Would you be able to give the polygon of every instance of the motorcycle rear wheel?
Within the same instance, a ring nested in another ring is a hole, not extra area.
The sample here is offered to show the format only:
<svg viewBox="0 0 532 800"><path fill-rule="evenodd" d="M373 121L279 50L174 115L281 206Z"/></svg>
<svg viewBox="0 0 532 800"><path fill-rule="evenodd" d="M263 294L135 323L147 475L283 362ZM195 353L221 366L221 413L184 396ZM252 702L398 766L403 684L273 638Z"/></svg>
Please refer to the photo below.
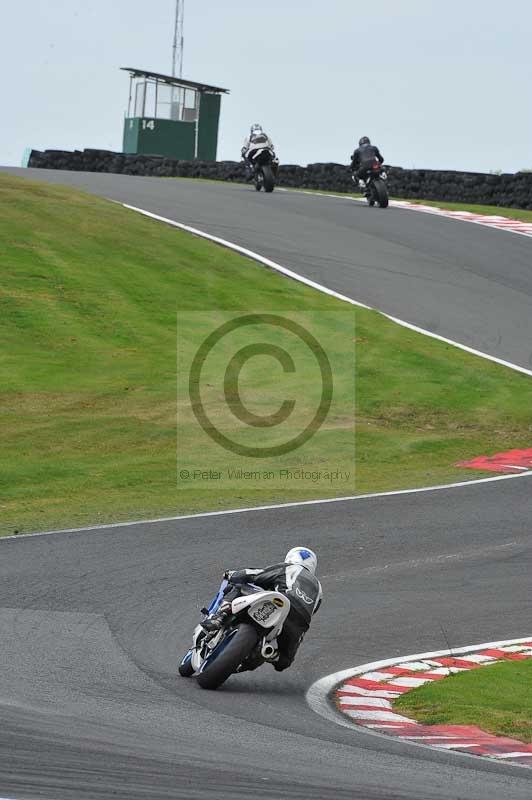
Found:
<svg viewBox="0 0 532 800"><path fill-rule="evenodd" d="M215 657L198 676L198 683L203 689L214 690L223 684L254 649L259 639L259 633L253 626L242 623L224 648L223 641L220 646L222 648L220 654Z"/></svg>
<svg viewBox="0 0 532 800"><path fill-rule="evenodd" d="M373 184L376 198L380 208L387 208L389 203L388 194L385 183L381 179L376 179Z"/></svg>
<svg viewBox="0 0 532 800"><path fill-rule="evenodd" d="M275 181L272 169L270 165L264 165L262 168L264 189L267 194L273 192L275 185Z"/></svg>

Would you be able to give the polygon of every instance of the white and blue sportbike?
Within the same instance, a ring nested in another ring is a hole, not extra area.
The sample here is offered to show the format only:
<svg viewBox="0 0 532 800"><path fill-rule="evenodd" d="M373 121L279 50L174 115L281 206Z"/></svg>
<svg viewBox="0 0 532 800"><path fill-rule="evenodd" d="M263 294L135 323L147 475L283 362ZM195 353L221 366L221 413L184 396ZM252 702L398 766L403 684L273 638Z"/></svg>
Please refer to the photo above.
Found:
<svg viewBox="0 0 532 800"><path fill-rule="evenodd" d="M240 588L241 596L232 601L230 614L221 629L212 633L206 632L200 623L194 630L191 648L179 664L179 674L185 678L196 677L199 684L203 689L216 689L234 673L254 669L263 662L274 662L278 655L277 638L290 611L290 600L279 592L265 591L252 584L245 584ZM216 596L209 607L201 610L207 617L216 612L222 601L228 581L224 578Z"/></svg>
<svg viewBox="0 0 532 800"><path fill-rule="evenodd" d="M205 689L217 689L233 674L255 668L265 662L274 662L278 656L277 638L280 634L291 607L290 600L278 591L267 591L250 583L240 586L240 596L232 600L230 611L219 630L208 632L199 624L194 630L192 647L180 662L178 670L182 677L196 677L200 686ZM228 581L224 578L217 594L208 609L201 609L206 618L215 613L223 600Z"/></svg>

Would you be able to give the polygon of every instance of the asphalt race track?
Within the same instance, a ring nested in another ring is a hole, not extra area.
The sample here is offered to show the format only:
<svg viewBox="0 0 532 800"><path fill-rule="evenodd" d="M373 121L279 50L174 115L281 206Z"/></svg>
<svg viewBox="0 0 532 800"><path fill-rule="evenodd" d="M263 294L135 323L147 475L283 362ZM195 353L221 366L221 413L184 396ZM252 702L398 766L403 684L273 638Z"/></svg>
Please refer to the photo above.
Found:
<svg viewBox="0 0 532 800"><path fill-rule="evenodd" d="M303 696L311 683L328 673L381 658L446 648L442 625L453 647L531 634L532 474L506 480L438 491L289 508L0 541L0 797L18 800L216 798L403 800L531 800L532 770L414 747L336 726L311 712ZM397 209L371 210L348 201L279 193L266 197L245 187L119 176L8 170L14 173L80 186L201 228L245 245L339 291L469 345L527 367L532 363L532 241L522 237ZM318 549L325 601L293 669L279 676L268 667L233 679L218 693L205 693L192 682L176 677L176 650L185 651L200 606L210 599L223 568L273 561L298 542Z"/></svg>

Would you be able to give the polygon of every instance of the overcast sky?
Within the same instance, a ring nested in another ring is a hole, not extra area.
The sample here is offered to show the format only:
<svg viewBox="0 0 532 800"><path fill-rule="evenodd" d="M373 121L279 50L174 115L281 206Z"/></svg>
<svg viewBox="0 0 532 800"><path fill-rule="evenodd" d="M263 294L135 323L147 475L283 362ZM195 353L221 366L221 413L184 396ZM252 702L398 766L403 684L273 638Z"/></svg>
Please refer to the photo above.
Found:
<svg viewBox="0 0 532 800"><path fill-rule="evenodd" d="M514 171L532 166L532 3L528 0L374 0L368 3L357 0L271 0L260 4L238 0L186 0L184 77L230 88L231 94L223 99L218 158L238 160L241 142L251 122L260 122L270 133L282 162L303 164L319 161L346 162L357 138L367 134L380 145L388 164L413 167ZM121 150L123 116L128 97L128 77L119 67L130 66L170 73L175 0L20 0L16 3L3 2L1 62L3 111L0 129L0 164L19 164L25 147L71 149L88 147Z"/></svg>

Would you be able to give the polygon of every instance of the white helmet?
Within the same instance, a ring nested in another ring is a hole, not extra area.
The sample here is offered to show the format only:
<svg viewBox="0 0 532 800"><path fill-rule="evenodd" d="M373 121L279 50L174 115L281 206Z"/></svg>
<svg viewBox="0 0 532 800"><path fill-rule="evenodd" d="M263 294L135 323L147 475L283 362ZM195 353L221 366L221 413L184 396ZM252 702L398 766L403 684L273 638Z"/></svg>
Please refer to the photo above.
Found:
<svg viewBox="0 0 532 800"><path fill-rule="evenodd" d="M315 574L317 567L317 556L313 551L306 547L298 546L289 550L285 557L285 563L289 564L300 565L306 568L313 574Z"/></svg>
<svg viewBox="0 0 532 800"><path fill-rule="evenodd" d="M263 133L263 129L261 125L257 123L256 123L251 126L250 133L250 135L258 134Z"/></svg>

